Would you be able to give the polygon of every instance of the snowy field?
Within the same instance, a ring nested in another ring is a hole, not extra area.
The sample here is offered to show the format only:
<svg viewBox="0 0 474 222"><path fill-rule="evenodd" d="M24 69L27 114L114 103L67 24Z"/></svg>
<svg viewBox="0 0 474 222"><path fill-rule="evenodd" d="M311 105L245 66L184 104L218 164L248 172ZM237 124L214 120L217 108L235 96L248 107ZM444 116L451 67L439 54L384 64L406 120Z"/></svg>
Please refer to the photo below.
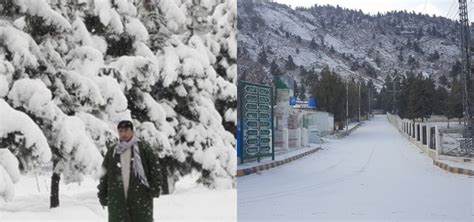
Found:
<svg viewBox="0 0 474 222"><path fill-rule="evenodd" d="M324 149L306 157L282 166L255 174L238 178L238 221L467 221L474 221L474 177L449 173L433 165L431 159L422 153L389 124L385 116L375 116L375 118L367 122L343 139L325 139Z"/></svg>
<svg viewBox="0 0 474 222"><path fill-rule="evenodd" d="M87 177L82 184L73 184L65 185L61 182L60 189L60 208L49 210L49 191L50 181L49 176L42 175L36 180L34 176L23 176L15 186L15 196L13 201L9 202L0 201L0 222L27 221L35 222L58 221L73 221L102 222L107 221L107 210L102 208L99 204L97 196L97 191L96 187L98 182ZM172 195L168 195L162 196L154 201L154 221L232 221L236 221L236 204L237 192L235 189L227 190L210 190L194 183L189 177L177 183L176 192Z"/></svg>

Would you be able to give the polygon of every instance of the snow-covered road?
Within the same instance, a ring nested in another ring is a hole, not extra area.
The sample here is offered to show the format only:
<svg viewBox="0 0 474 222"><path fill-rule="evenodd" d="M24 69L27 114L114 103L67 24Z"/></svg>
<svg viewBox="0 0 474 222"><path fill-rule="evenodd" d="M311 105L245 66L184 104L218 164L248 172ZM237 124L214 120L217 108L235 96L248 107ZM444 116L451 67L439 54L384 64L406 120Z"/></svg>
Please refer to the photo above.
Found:
<svg viewBox="0 0 474 222"><path fill-rule="evenodd" d="M326 140L323 150L297 161L261 173L238 178L238 221L335 221L353 220L366 221L474 221L474 178L446 172L433 165L431 160L413 145L388 123L386 116L377 116L351 133L349 137L337 140Z"/></svg>

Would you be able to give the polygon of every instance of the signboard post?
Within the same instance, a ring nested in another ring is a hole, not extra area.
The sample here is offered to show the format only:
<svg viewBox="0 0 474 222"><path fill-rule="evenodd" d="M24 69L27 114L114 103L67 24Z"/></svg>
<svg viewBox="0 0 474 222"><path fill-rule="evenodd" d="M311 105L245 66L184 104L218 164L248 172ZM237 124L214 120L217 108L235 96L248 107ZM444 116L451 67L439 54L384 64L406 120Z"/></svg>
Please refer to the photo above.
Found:
<svg viewBox="0 0 474 222"><path fill-rule="evenodd" d="M240 81L239 84L239 95L240 115L239 119L241 132L240 137L240 154L241 164L250 159L255 159L259 162L262 157L267 157L271 156L274 161L274 157L273 108L273 98L272 87Z"/></svg>

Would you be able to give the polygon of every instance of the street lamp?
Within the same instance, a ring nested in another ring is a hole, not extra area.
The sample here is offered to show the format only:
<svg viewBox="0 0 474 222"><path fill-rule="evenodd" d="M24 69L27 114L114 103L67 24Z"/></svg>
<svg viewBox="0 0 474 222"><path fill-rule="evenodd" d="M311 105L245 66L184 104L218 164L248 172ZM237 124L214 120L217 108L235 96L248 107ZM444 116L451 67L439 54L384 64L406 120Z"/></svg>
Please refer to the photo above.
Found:
<svg viewBox="0 0 474 222"><path fill-rule="evenodd" d="M349 81L347 77L346 82L346 134L348 134L349 122L349 109L348 111L349 107L349 103L348 101L349 93L348 87L349 85Z"/></svg>
<svg viewBox="0 0 474 222"><path fill-rule="evenodd" d="M368 103L369 103L368 112L368 118L369 120L372 113L371 102L372 101L377 101L377 98L371 98L372 96L371 88L369 88Z"/></svg>
<svg viewBox="0 0 474 222"><path fill-rule="evenodd" d="M360 85L361 79L359 79L358 84L358 122L360 122L361 110L361 103L360 105L361 99L361 89Z"/></svg>

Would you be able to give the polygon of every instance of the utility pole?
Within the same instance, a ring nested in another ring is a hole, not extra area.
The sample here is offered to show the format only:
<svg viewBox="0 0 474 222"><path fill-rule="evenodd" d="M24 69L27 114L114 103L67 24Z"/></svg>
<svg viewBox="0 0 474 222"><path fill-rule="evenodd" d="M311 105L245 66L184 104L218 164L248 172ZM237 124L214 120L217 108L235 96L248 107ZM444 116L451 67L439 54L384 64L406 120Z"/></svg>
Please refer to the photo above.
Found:
<svg viewBox="0 0 474 222"><path fill-rule="evenodd" d="M401 91L396 89L396 83L398 83L394 80L390 81L392 82L392 90L387 90L387 92L392 93L393 98L392 101L392 114L396 114L397 113L396 110L395 106L396 102L396 93L400 92Z"/></svg>
<svg viewBox="0 0 474 222"><path fill-rule="evenodd" d="M465 129L463 135L465 141L461 144L461 148L465 150L469 150L474 154L474 132L473 127L474 123L473 116L473 105L470 97L472 92L471 72L470 55L470 31L468 17L468 13L467 4L466 0L458 0L459 4L459 11L461 27L461 44L463 67L463 73L462 77L463 85L463 105L465 125Z"/></svg>
<svg viewBox="0 0 474 222"><path fill-rule="evenodd" d="M349 122L349 94L348 85L349 87L349 81L350 80L346 79L346 134L348 134Z"/></svg>
<svg viewBox="0 0 474 222"><path fill-rule="evenodd" d="M361 86L360 83L361 85L360 81L361 81L359 78L358 87L358 122L360 122L361 110Z"/></svg>
<svg viewBox="0 0 474 222"><path fill-rule="evenodd" d="M368 104L369 102L368 111L368 119L370 119L371 113L371 89L369 86L368 91L369 89L368 93L369 91L368 96L368 101L369 99Z"/></svg>
<svg viewBox="0 0 474 222"><path fill-rule="evenodd" d="M396 87L395 85L395 81L393 81L393 100L392 107L392 111L395 115L395 107L396 93L397 92L395 88Z"/></svg>
<svg viewBox="0 0 474 222"><path fill-rule="evenodd" d="M462 68L463 73L462 77L463 85L463 106L464 112L465 126L466 126L470 116L469 103L470 103L469 98L469 91L468 87L470 79L470 74L471 69L470 64L470 33L466 0L459 0L459 10L461 26L461 45L463 64L463 70Z"/></svg>

